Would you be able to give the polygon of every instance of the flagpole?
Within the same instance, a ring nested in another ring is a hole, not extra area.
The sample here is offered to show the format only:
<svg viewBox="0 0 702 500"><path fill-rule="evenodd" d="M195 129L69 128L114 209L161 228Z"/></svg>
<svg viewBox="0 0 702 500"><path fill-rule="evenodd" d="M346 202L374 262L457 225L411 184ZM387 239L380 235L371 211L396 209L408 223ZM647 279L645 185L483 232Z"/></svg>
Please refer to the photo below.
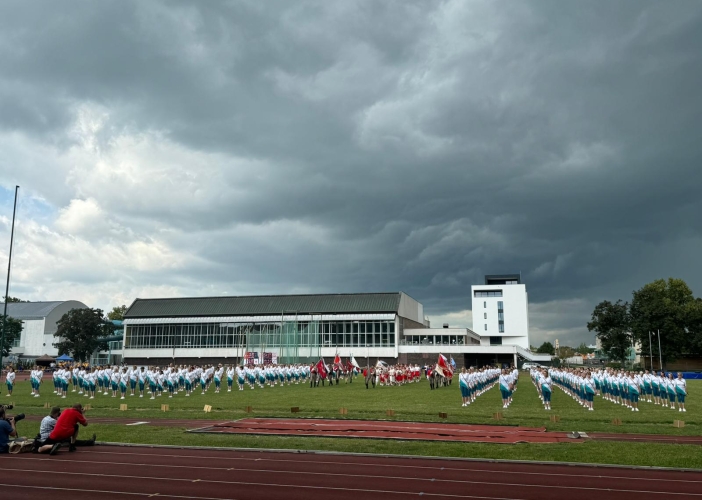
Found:
<svg viewBox="0 0 702 500"><path fill-rule="evenodd" d="M19 186L16 184L15 192L11 233L10 250L9 249L8 267L6 283L6 290L4 304L2 331L0 335L0 367L2 366L2 362L4 346L6 326L9 289L11 267L12 251L13 245L16 209Z"/></svg>
<svg viewBox="0 0 702 500"><path fill-rule="evenodd" d="M649 329L649 347L650 355L651 371L653 371L652 356L652 352L651 337L651 333Z"/></svg>

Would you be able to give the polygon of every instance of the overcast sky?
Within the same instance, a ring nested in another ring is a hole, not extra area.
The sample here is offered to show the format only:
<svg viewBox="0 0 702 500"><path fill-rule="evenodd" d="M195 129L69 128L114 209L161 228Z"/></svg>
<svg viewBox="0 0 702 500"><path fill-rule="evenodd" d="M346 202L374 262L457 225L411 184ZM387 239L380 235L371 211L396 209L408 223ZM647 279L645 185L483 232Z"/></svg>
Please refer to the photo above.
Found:
<svg viewBox="0 0 702 500"><path fill-rule="evenodd" d="M91 2L10 0L0 3L0 255L6 266L14 184L21 185L11 295L32 300L76 299L104 310L140 297L328 292L404 291L423 303L433 325L472 326L470 285L482 283L483 274L521 272L529 293L532 345L558 338L564 343L594 342L585 325L599 300L629 299L631 291L657 278L684 278L698 296L702 290L702 1L617 1L381 1Z"/></svg>

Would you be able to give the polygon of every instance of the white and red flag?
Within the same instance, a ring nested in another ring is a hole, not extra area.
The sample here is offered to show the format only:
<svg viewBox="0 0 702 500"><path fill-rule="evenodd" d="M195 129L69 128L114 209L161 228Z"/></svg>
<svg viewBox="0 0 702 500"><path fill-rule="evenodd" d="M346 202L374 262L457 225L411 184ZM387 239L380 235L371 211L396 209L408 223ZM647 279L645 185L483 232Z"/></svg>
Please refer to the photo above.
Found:
<svg viewBox="0 0 702 500"><path fill-rule="evenodd" d="M322 379L326 379L328 374L328 368L324 362L323 358L320 358L320 359L316 365L317 371L319 375Z"/></svg>

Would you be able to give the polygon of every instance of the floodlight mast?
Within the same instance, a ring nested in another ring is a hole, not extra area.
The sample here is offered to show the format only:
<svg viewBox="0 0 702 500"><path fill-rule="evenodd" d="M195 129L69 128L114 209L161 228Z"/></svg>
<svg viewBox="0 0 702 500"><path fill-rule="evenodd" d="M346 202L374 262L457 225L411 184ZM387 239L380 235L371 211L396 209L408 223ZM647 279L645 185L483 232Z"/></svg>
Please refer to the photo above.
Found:
<svg viewBox="0 0 702 500"><path fill-rule="evenodd" d="M12 223L11 230L11 238L8 262L8 267L6 285L6 290L4 304L2 331L0 335L0 365L2 365L2 350L4 349L5 333L7 321L7 309L9 290L10 277L12 253L14 234L15 220L17 201L19 186L16 184L15 192Z"/></svg>

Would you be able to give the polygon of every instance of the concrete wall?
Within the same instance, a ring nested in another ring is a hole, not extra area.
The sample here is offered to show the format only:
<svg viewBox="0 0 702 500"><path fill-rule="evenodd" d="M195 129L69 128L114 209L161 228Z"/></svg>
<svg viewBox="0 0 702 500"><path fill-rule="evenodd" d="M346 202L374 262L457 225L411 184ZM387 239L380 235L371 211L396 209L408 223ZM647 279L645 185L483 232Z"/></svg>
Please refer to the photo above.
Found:
<svg viewBox="0 0 702 500"><path fill-rule="evenodd" d="M423 305L411 297L401 292L401 297L398 314L402 317L413 321L420 325L419 327L424 326L424 320Z"/></svg>

